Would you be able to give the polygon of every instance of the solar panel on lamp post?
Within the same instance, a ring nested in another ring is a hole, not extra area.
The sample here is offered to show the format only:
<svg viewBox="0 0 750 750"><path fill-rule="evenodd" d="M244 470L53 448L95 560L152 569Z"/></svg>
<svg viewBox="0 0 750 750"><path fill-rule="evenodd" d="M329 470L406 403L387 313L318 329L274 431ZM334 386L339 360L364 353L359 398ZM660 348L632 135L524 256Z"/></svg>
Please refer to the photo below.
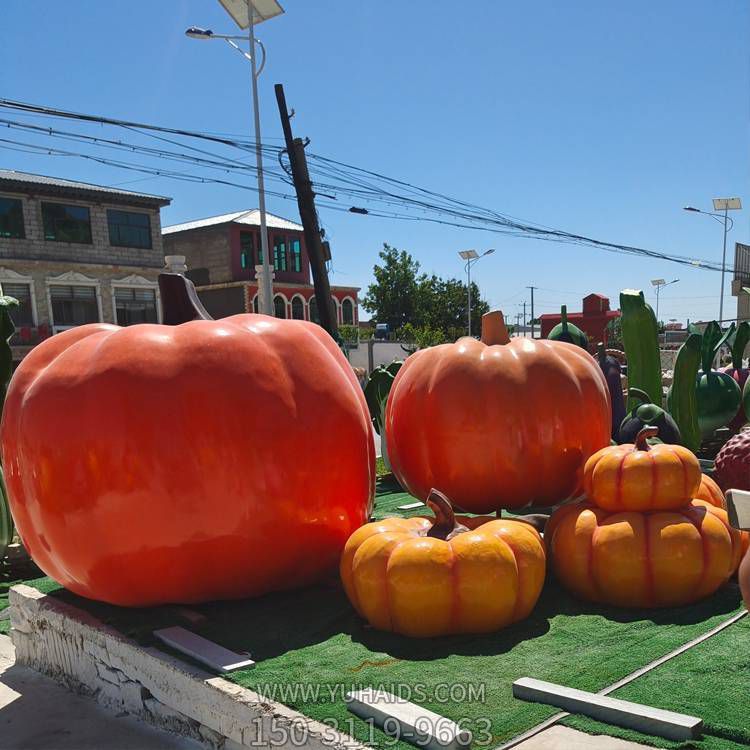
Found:
<svg viewBox="0 0 750 750"><path fill-rule="evenodd" d="M259 286L260 306L261 312L270 315L274 315L272 275L273 267L269 250L262 156L260 122L257 81L265 65L266 51L261 42L255 38L254 26L285 12L277 0L218 0L241 29L248 29L248 36L215 34L210 30L193 27L188 28L185 33L188 37L196 39L222 39L246 58L251 63L251 85L254 123L257 178L259 201L261 250L263 263L262 282ZM244 52L235 41L247 39L249 43L249 52ZM256 44L260 49L262 56L260 66L256 61Z"/></svg>
<svg viewBox="0 0 750 750"><path fill-rule="evenodd" d="M721 275L720 308L719 311L719 324L721 325L723 318L724 287L725 283L726 267L726 249L727 235L733 226L733 220L728 217L728 210L740 210L742 206L740 198L735 197L733 198L714 198L713 201L714 212L704 211L692 206L685 206L683 210L693 212L700 213L711 217L723 224L723 245Z"/></svg>
<svg viewBox="0 0 750 750"><path fill-rule="evenodd" d="M495 248L487 250L480 255L473 249L461 251L457 254L466 262L465 268L467 273L467 294L468 298L467 311L467 321L468 335L472 336L471 321L471 266L481 258L495 252Z"/></svg>

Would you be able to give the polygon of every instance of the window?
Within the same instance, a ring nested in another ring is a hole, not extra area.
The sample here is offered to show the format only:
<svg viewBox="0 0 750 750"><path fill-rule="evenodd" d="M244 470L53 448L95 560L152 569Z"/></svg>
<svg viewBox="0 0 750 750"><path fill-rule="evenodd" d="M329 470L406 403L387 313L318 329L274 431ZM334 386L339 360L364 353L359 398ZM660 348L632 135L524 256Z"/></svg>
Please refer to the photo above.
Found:
<svg viewBox="0 0 750 750"><path fill-rule="evenodd" d="M296 295L292 300L292 318L298 320L304 320L304 302L302 298Z"/></svg>
<svg viewBox="0 0 750 750"><path fill-rule="evenodd" d="M3 293L18 300L19 306L10 308L10 316L17 328L26 327L33 327L35 323L33 316L33 310L31 298L31 288L29 284L25 283L7 283L3 282L2 287Z"/></svg>
<svg viewBox="0 0 750 750"><path fill-rule="evenodd" d="M274 313L275 317L280 318L286 318L286 302L282 296L278 295L274 297Z"/></svg>
<svg viewBox="0 0 750 750"><path fill-rule="evenodd" d="M82 206L48 203L42 202L42 212L45 240L50 240L62 242L92 244L89 208Z"/></svg>
<svg viewBox="0 0 750 750"><path fill-rule="evenodd" d="M98 322L99 316L95 286L72 286L55 284L50 286L50 295L52 303L53 323L54 327L68 327Z"/></svg>
<svg viewBox="0 0 750 750"><path fill-rule="evenodd" d="M114 287L114 293L117 325L126 326L141 323L158 323L155 290L148 288L126 288Z"/></svg>
<svg viewBox="0 0 750 750"><path fill-rule="evenodd" d="M253 312L257 314L258 312L259 314L259 294L256 294L253 300Z"/></svg>
<svg viewBox="0 0 750 750"><path fill-rule="evenodd" d="M254 235L249 232L240 232L240 265L243 270L245 270L254 266Z"/></svg>
<svg viewBox="0 0 750 750"><path fill-rule="evenodd" d="M317 302L314 296L309 299L309 313L311 322L319 323L320 321L317 308Z"/></svg>
<svg viewBox="0 0 750 750"><path fill-rule="evenodd" d="M342 303L342 320L343 324L348 325L354 325L354 311L352 301L349 299L345 299Z"/></svg>
<svg viewBox="0 0 750 750"><path fill-rule="evenodd" d="M290 239L291 265L291 270L298 273L302 271L301 248L299 239Z"/></svg>
<svg viewBox="0 0 750 750"><path fill-rule="evenodd" d="M107 210L110 245L148 249L152 247L150 218L149 214L115 210Z"/></svg>
<svg viewBox="0 0 750 750"><path fill-rule="evenodd" d="M25 239L22 201L18 199L0 197L0 238Z"/></svg>
<svg viewBox="0 0 750 750"><path fill-rule="evenodd" d="M274 271L287 271L287 251L286 253L287 243L285 238L275 237L274 240Z"/></svg>

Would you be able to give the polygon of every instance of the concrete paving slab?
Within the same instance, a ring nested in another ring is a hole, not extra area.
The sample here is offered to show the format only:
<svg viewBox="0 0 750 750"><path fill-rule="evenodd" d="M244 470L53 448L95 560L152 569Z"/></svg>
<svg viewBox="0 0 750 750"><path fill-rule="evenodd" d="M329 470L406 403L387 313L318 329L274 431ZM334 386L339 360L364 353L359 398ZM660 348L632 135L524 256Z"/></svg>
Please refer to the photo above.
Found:
<svg viewBox="0 0 750 750"><path fill-rule="evenodd" d="M9 637L0 634L0 744L4 750L105 750L200 750L201 745L188 739L157 730L127 715L117 716L111 713L89 698L76 695L39 673L27 668L15 665L15 650Z"/></svg>
<svg viewBox="0 0 750 750"><path fill-rule="evenodd" d="M563 726L554 726L517 745L513 750L653 750L653 748L645 745L603 735L591 735Z"/></svg>

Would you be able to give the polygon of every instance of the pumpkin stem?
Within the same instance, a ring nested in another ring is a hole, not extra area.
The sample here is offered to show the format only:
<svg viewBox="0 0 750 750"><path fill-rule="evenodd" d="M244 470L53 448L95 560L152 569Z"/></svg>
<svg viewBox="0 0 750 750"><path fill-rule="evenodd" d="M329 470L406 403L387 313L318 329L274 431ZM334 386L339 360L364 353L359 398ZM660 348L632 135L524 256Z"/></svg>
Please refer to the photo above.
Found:
<svg viewBox="0 0 750 750"><path fill-rule="evenodd" d="M195 320L213 320L200 301L192 281L181 274L175 273L160 273L158 279L163 315L163 323L167 325L176 325Z"/></svg>
<svg viewBox="0 0 750 750"><path fill-rule="evenodd" d="M430 493L425 503L435 515L435 519L432 526L427 533L428 537L438 538L445 540L454 530L456 525L455 516L451 503L447 497L439 491L433 488Z"/></svg>
<svg viewBox="0 0 750 750"><path fill-rule="evenodd" d="M487 313L482 316L481 334L481 341L487 345L504 345L509 343L510 337L504 319L503 313L499 310L495 310Z"/></svg>
<svg viewBox="0 0 750 750"><path fill-rule="evenodd" d="M648 438L655 437L658 435L659 431L658 427L654 426L646 426L639 431L636 437L634 451L647 451L651 449L647 441Z"/></svg>

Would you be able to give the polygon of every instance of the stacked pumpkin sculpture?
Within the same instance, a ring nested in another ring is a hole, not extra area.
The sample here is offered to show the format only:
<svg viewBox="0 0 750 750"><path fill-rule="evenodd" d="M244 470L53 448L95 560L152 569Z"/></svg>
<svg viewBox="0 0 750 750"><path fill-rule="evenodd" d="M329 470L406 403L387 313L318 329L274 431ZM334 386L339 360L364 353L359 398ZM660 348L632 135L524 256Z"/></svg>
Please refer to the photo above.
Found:
<svg viewBox="0 0 750 750"><path fill-rule="evenodd" d="M650 446L646 440L657 435L657 428L647 427L640 431L635 443L605 448L590 457L584 469L584 485L586 500L559 508L551 517L544 533L558 579L572 592L587 600L626 607L662 607L688 604L714 592L734 573L740 561L741 541L739 532L729 526L720 490L709 478L702 478L699 464L693 453L681 446L662 444Z"/></svg>

